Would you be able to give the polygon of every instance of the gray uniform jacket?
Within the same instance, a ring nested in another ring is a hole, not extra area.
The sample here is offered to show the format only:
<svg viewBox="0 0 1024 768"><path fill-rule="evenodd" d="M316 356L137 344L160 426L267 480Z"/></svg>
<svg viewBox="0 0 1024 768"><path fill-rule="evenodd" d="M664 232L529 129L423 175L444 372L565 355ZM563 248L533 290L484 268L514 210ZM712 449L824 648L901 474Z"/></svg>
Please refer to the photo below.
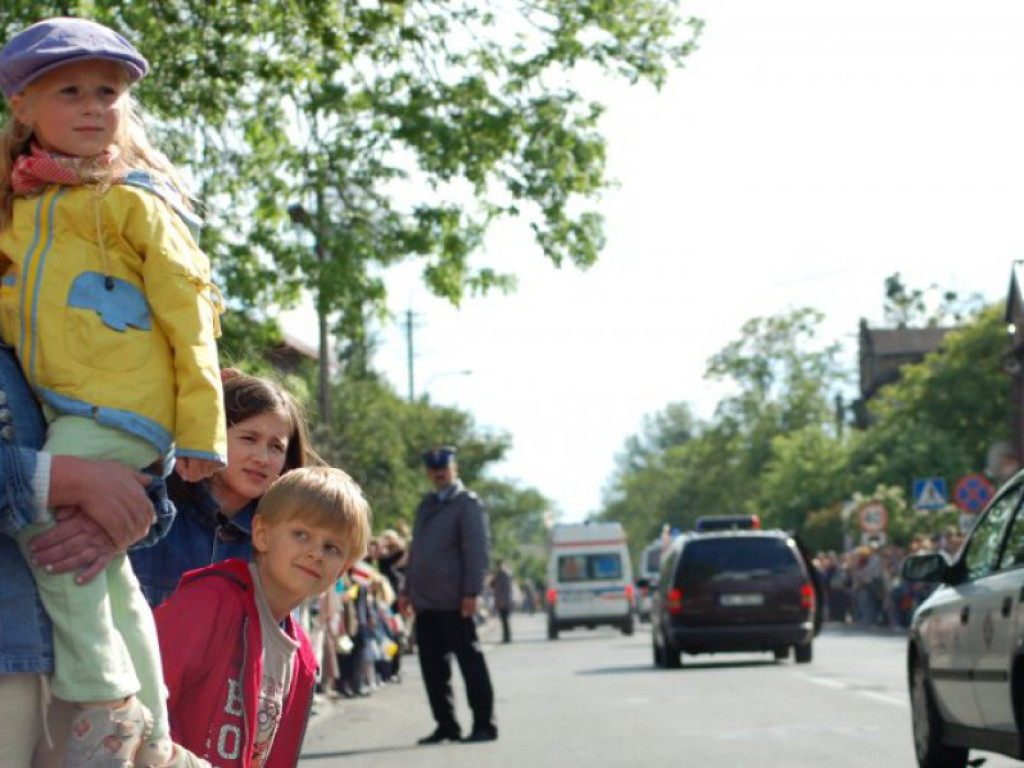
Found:
<svg viewBox="0 0 1024 768"><path fill-rule="evenodd" d="M425 495L417 508L407 566L405 591L416 611L441 610L459 610L463 596L478 596L483 588L488 562L489 537L487 520L482 506L477 496L458 480L442 494L430 493Z"/></svg>

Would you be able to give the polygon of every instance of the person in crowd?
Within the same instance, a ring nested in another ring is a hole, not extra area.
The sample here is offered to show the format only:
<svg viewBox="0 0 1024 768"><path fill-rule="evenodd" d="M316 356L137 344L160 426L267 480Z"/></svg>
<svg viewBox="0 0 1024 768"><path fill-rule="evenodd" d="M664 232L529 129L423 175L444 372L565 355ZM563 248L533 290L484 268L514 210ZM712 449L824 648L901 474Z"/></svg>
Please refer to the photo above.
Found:
<svg viewBox="0 0 1024 768"><path fill-rule="evenodd" d="M537 609L536 596L533 585L532 580L527 578L522 581L521 600L522 610L531 616L535 614Z"/></svg>
<svg viewBox="0 0 1024 768"><path fill-rule="evenodd" d="M337 698L339 693L336 687L339 674L336 655L337 645L337 614L340 609L340 600L332 584L324 592L308 601L309 629L308 634L320 671L320 681L317 686L317 692L331 699Z"/></svg>
<svg viewBox="0 0 1024 768"><path fill-rule="evenodd" d="M376 564L381 574L388 580L392 593L396 598L401 591L407 557L406 543L395 529L387 529L379 536Z"/></svg>
<svg viewBox="0 0 1024 768"><path fill-rule="evenodd" d="M131 43L109 28L84 19L61 17L40 21L11 38L0 53L0 85L13 115L3 131L0 174L0 335L12 347L45 411L47 453L111 460L164 477L173 466L183 479L197 482L227 464L227 451L216 341L222 308L208 260L195 243L196 218L174 168L150 143L129 91L148 71L148 62ZM83 766L117 758L140 765L166 765L176 758L169 732L159 653L152 617L124 552L118 554L88 583L35 566L31 569L54 630L54 695L79 705L72 724L66 766ZM18 531L18 543L27 554L31 540L54 523L45 518ZM169 527L171 515L156 530Z"/></svg>
<svg viewBox="0 0 1024 768"><path fill-rule="evenodd" d="M72 709L57 700L44 710L49 675L53 672L53 648L51 626L39 600L35 582L15 538L19 530L39 519L49 507L58 509L57 517L65 517L74 534L70 543L51 541L45 532L30 543L41 550L58 549L57 562L87 581L96 575L115 553L145 537L155 519L153 506L144 488L151 478L117 462L89 460L71 456L53 456L41 451L46 426L12 350L0 345L0 469L0 485L4 490L5 503L0 506L0 613L4 621L0 637L0 766L62 766L64 737L68 732ZM45 729L54 737L49 742L41 737ZM49 716L49 728L44 727L42 713Z"/></svg>
<svg viewBox="0 0 1024 768"><path fill-rule="evenodd" d="M423 457L427 474L435 489L423 497L416 511L404 586L400 603L403 613L411 606L416 618L416 637L422 674L436 728L431 734L419 740L420 745L461 740L461 728L455 716L449 655L455 655L462 673L473 718L473 727L465 741L475 742L495 740L498 735L493 709L493 690L488 669L476 632L475 617L487 570L489 538L487 522L480 499L459 481L454 448L447 446L426 451Z"/></svg>
<svg viewBox="0 0 1024 768"><path fill-rule="evenodd" d="M375 574L369 583L369 609L374 646L374 666L373 687L378 687L384 683L397 681L397 652L401 638L399 626L391 606L396 602L390 584L382 574Z"/></svg>
<svg viewBox="0 0 1024 768"><path fill-rule="evenodd" d="M402 649L408 641L408 629L398 609L398 597L404 583L408 552L406 540L397 530L388 528L380 536L377 563L381 575L387 579L392 600L389 607L395 626L393 639L398 642L400 650L394 654L389 663L390 679L398 682L401 678Z"/></svg>
<svg viewBox="0 0 1024 768"><path fill-rule="evenodd" d="M337 649L338 677L337 688L340 694L346 698L354 698L358 692L358 664L359 654L356 647L360 626L357 611L357 601L359 588L352 578L349 571L341 575L336 585L336 590L340 603L337 625Z"/></svg>
<svg viewBox="0 0 1024 768"><path fill-rule="evenodd" d="M513 599L513 590L512 577L505 565L503 560L498 560L495 572L490 581L494 604L494 607L500 618L502 629L502 643L511 643L510 616Z"/></svg>
<svg viewBox="0 0 1024 768"><path fill-rule="evenodd" d="M876 549L865 544L857 549L855 568L853 572L853 596L857 622L862 625L873 626L882 621L882 615L884 592L884 585L881 559Z"/></svg>
<svg viewBox="0 0 1024 768"><path fill-rule="evenodd" d="M283 388L267 378L252 376L231 369L224 374L224 402L226 413L229 466L206 481L191 483L172 478L169 485L170 495L177 509L177 517L168 535L153 547L131 551L130 558L149 604L156 607L173 592L185 572L229 558L247 559L251 556L250 526L258 500L281 474L310 463L319 463L307 436L306 421L299 405Z"/></svg>
<svg viewBox="0 0 1024 768"><path fill-rule="evenodd" d="M188 574L175 593L154 611L162 648L172 732L176 740L221 768L248 766L287 766L297 764L317 675L315 656L307 637L290 614L299 604L331 587L344 570L364 554L370 530L370 508L360 488L343 470L327 467L305 467L282 475L261 498L252 522L253 561L231 559Z"/></svg>

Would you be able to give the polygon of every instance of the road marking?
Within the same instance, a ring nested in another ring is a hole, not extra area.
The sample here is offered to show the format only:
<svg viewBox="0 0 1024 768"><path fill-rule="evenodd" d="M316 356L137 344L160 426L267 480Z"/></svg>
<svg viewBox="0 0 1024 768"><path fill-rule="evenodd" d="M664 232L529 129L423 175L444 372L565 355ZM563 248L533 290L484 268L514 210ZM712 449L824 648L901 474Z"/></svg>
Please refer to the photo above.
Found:
<svg viewBox="0 0 1024 768"><path fill-rule="evenodd" d="M909 708L909 696L905 698L898 696L859 688L855 685L841 681L813 676L808 674L798 675L808 681L824 687L844 690L850 693L854 693L870 699L903 708Z"/></svg>
<svg viewBox="0 0 1024 768"><path fill-rule="evenodd" d="M859 691L857 692L864 696L885 703L904 708L909 708L909 698L905 699L898 698L890 695L871 691Z"/></svg>

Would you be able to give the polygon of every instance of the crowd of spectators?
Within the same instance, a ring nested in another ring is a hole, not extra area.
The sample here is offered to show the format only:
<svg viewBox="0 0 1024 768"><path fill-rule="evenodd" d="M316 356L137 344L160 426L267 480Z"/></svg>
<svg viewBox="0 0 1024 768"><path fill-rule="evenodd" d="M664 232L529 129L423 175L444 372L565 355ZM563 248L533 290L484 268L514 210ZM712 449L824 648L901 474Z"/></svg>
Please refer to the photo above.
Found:
<svg viewBox="0 0 1024 768"><path fill-rule="evenodd" d="M844 552L819 552L814 558L813 563L821 577L823 587L824 619L828 622L874 627L907 628L914 611L933 589L934 585L905 582L901 576L902 562L909 554L942 550L953 556L963 543L963 535L953 528L941 534L915 536L908 546L862 544Z"/></svg>
<svg viewBox="0 0 1024 768"><path fill-rule="evenodd" d="M410 649L411 627L397 609L397 599L407 555L407 537L390 528L370 541L366 558L359 562L340 578L333 587L303 606L300 618L306 628L321 665L322 675L315 701L319 703L326 699L366 697L390 683L401 682L401 654Z"/></svg>

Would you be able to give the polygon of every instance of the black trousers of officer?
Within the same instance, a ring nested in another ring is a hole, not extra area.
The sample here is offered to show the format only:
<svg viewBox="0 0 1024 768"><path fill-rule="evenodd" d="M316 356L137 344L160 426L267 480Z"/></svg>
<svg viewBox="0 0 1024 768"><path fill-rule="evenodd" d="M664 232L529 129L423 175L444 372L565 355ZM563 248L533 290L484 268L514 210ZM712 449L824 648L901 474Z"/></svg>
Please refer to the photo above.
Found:
<svg viewBox="0 0 1024 768"><path fill-rule="evenodd" d="M502 628L502 643L511 643L510 618L510 609L506 607L502 609L498 609L498 612Z"/></svg>
<svg viewBox="0 0 1024 768"><path fill-rule="evenodd" d="M432 713L439 730L448 735L460 734L461 730L455 716L454 698L451 683L451 654L457 659L465 684L467 698L473 717L473 730L496 730L493 713L493 691L488 669L479 643L473 618L461 616L460 611L424 611L416 613L415 632L421 669Z"/></svg>

